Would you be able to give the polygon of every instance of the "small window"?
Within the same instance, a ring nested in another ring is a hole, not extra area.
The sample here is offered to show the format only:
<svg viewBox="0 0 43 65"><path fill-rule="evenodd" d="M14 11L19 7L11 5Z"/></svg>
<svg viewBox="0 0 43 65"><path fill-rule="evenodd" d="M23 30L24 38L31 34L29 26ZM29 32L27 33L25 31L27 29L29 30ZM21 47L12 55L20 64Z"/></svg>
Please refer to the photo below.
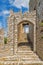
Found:
<svg viewBox="0 0 43 65"><path fill-rule="evenodd" d="M25 33L29 33L29 24L23 24L24 30Z"/></svg>

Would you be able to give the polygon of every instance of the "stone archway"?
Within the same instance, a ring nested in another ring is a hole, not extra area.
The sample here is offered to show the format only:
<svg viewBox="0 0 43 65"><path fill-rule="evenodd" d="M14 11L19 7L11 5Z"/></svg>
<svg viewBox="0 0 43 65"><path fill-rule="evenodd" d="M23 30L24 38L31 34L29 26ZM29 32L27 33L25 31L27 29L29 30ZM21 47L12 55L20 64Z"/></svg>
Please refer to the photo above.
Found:
<svg viewBox="0 0 43 65"><path fill-rule="evenodd" d="M28 21L29 20L24 20L22 21L17 25L18 34L17 38L18 36L17 42L18 40L17 47L20 49L19 47L22 47L23 50L23 46L27 47L26 46L28 47L28 52L30 48L30 46L33 51L34 49L34 24ZM25 28L24 29L24 27L25 27ZM27 31L27 29L28 29L28 30ZM25 48L25 50L26 50L26 49Z"/></svg>
<svg viewBox="0 0 43 65"><path fill-rule="evenodd" d="M18 48L17 47L18 47L18 24L20 24L22 21L28 21L30 23L30 26L34 26L30 28L34 28L32 29L33 31L32 31L33 32L33 35L34 37L32 38L33 39L33 51L36 52L36 24L28 20L28 19L25 20L25 19L20 21L16 23L15 23L15 36L17 36L15 37L15 52L17 52L17 50ZM30 37L31 37L31 34L30 34ZM32 24L32 25L31 25ZM30 30L31 31L31 30ZM34 39L33 38L34 38Z"/></svg>
<svg viewBox="0 0 43 65"><path fill-rule="evenodd" d="M34 11L32 12L27 12L23 14L21 12L17 13L11 13L11 14L8 20L9 21L8 24L9 29L8 27L9 30L8 35L8 39L11 39L8 41L11 45L12 47L13 45L13 50L16 54L17 50L18 38L17 40L18 36L18 27L17 27L20 22L25 21L26 21L26 20L34 25L34 38L33 45L34 49L33 47L34 52L36 52L36 12Z"/></svg>

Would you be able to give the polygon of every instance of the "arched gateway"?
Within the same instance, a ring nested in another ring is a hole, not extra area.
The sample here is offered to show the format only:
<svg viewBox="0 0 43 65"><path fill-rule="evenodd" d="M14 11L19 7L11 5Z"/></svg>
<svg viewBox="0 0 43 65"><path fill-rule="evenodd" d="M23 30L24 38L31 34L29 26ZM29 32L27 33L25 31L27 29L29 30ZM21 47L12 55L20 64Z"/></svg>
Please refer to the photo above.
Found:
<svg viewBox="0 0 43 65"><path fill-rule="evenodd" d="M12 18L13 25L12 26L13 26L13 30L11 31L13 34L15 36L13 37L14 49L16 50L14 51L16 53L18 51L18 48L24 45L25 46L26 44L28 46L31 44L32 47L34 47L32 48L34 52L36 51L36 14L35 11L34 12L26 12L25 14L22 15L22 13L20 12L19 13L13 13L10 16ZM10 38L12 38L10 34ZM11 22L11 21L10 22ZM14 31L13 30L14 30ZM13 32L12 31L13 31Z"/></svg>
<svg viewBox="0 0 43 65"><path fill-rule="evenodd" d="M17 40L18 43L17 44L18 51L20 50L24 51L22 50L26 51L29 51L30 49L34 50L33 46L34 48L33 44L34 46L34 24L31 22L27 20L24 20L20 22L17 26L18 33L17 36L18 37ZM27 46L28 50L26 48Z"/></svg>

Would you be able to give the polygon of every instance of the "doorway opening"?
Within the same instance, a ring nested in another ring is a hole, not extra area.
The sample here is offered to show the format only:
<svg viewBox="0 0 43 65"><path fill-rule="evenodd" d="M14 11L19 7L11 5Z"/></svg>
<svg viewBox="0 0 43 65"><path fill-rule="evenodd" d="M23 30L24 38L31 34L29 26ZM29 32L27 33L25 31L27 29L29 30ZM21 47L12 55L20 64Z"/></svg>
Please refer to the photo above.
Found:
<svg viewBox="0 0 43 65"><path fill-rule="evenodd" d="M33 46L34 38L34 28L33 24L28 21L24 21L18 24L18 50L21 50L24 51L22 50L27 51L33 50Z"/></svg>

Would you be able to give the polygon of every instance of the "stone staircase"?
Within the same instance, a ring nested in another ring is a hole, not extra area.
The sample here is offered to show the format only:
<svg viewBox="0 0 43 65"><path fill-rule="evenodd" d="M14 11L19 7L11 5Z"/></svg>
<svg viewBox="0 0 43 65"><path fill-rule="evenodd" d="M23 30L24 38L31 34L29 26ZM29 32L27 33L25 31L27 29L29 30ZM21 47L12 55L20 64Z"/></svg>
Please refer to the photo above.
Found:
<svg viewBox="0 0 43 65"><path fill-rule="evenodd" d="M36 55L37 54L32 51L25 52L21 51L23 52L19 51L17 53L18 57L19 56L22 61L40 61L39 57Z"/></svg>
<svg viewBox="0 0 43 65"><path fill-rule="evenodd" d="M39 55L35 55L37 54L32 51L30 46L20 46L19 48L18 46L17 54L20 58L22 61L40 61L39 57L37 56Z"/></svg>
<svg viewBox="0 0 43 65"><path fill-rule="evenodd" d="M6 54L4 57L0 57L0 65L6 65L4 64L9 65L9 64L12 65L43 65L43 63L40 59L37 54L32 51L30 47L26 46L23 46L19 47L16 53L17 54L11 55L7 56L9 55L6 56ZM8 54L8 49L7 52Z"/></svg>
<svg viewBox="0 0 43 65"><path fill-rule="evenodd" d="M43 63L36 54L37 53L35 53L32 51L27 51L29 52L25 51L24 52L22 51L18 51L15 55L9 56L4 57L0 58L0 65L43 65Z"/></svg>

